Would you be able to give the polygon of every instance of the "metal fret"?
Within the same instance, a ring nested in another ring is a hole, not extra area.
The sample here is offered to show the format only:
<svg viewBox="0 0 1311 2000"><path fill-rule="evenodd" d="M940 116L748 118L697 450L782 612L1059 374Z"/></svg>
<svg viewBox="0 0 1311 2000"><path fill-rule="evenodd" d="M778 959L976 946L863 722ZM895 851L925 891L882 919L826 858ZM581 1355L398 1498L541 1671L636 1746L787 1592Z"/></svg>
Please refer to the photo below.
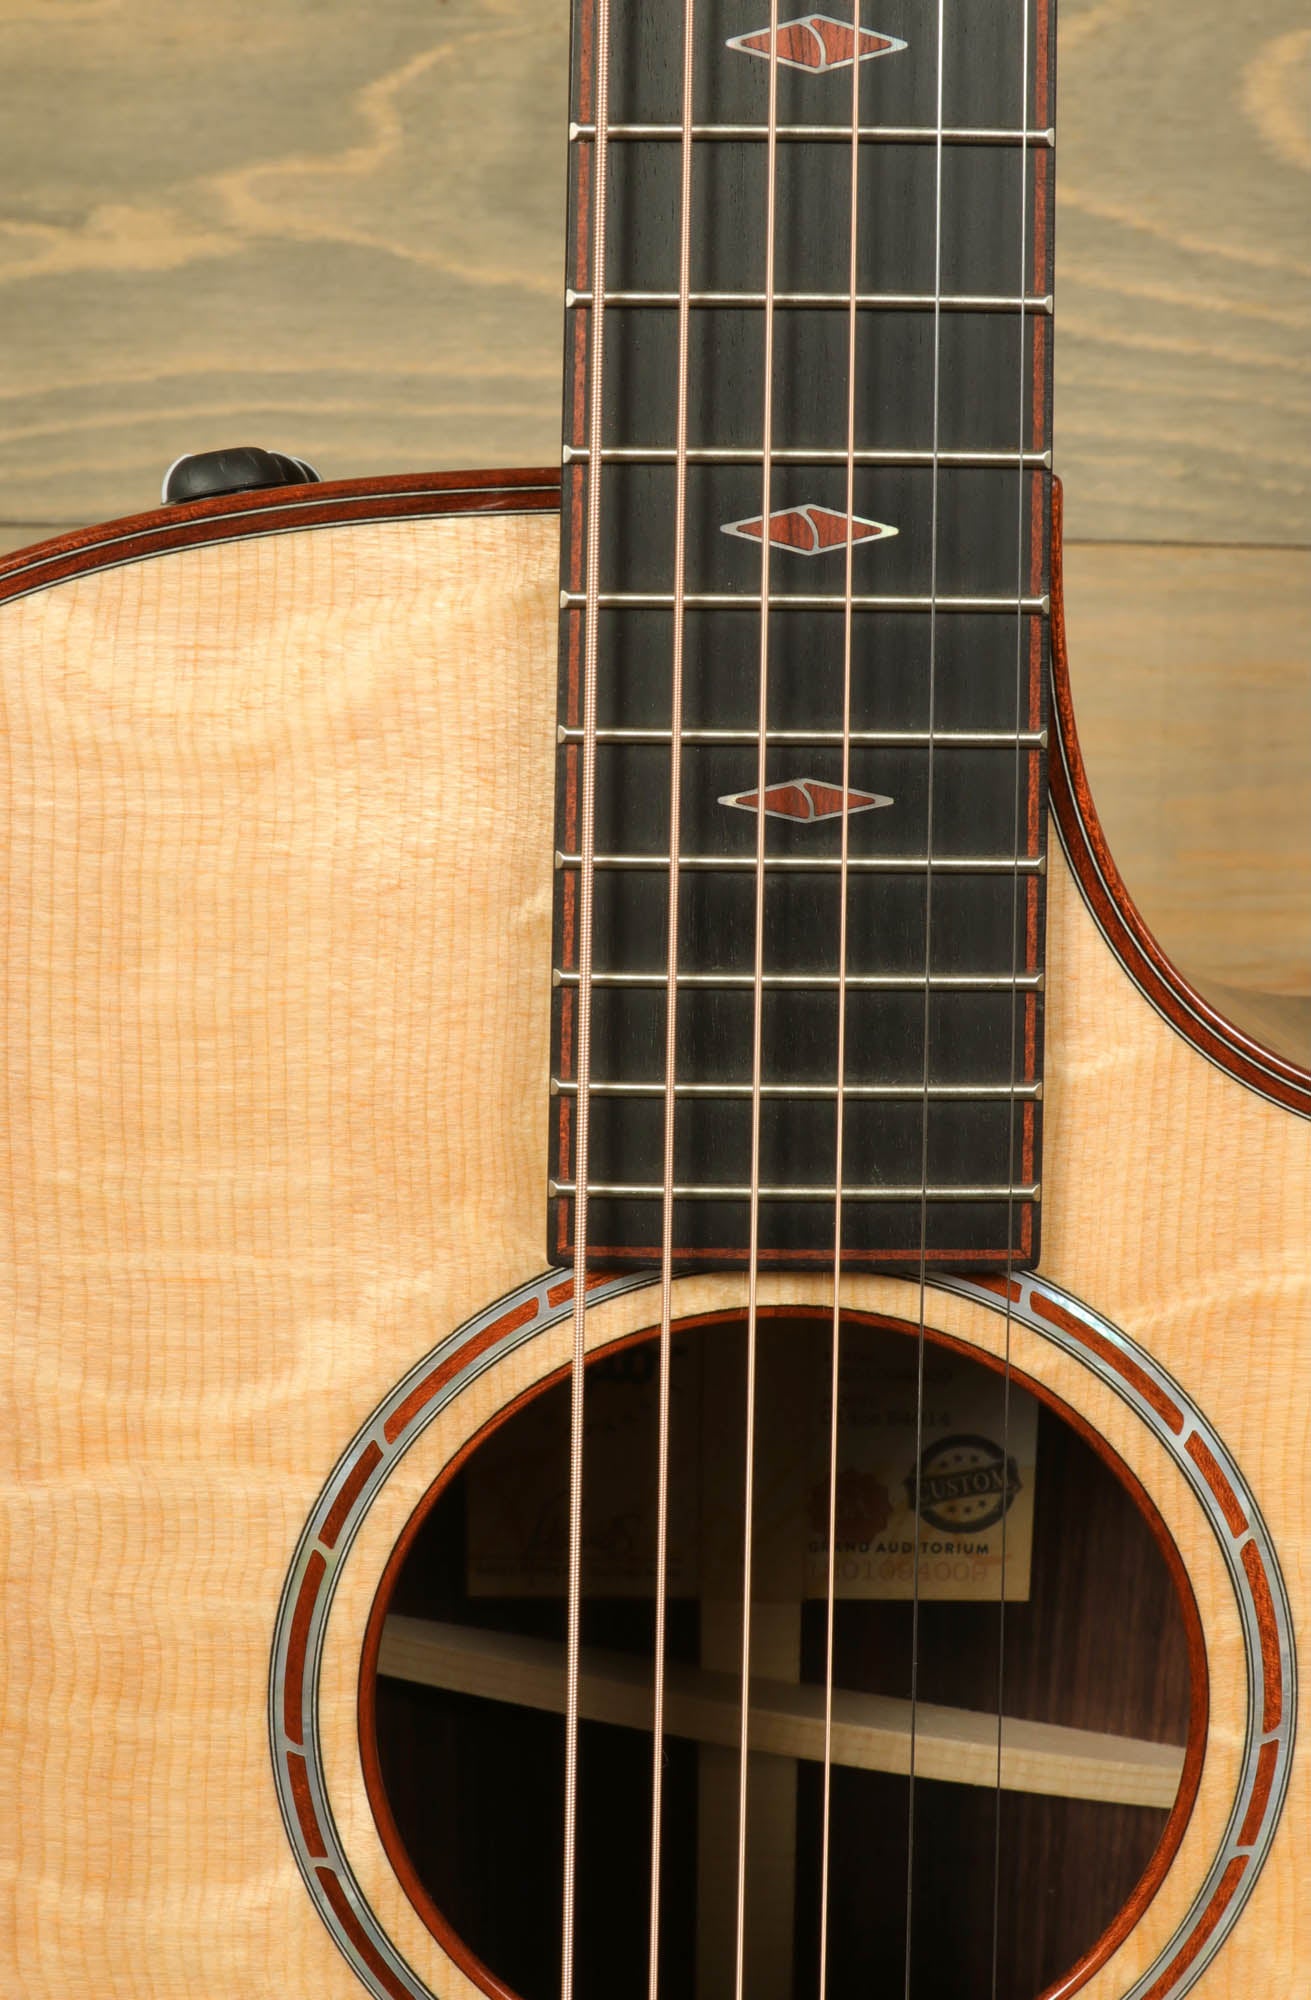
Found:
<svg viewBox="0 0 1311 2000"><path fill-rule="evenodd" d="M962 1101L990 1100L1038 1101L1044 1092L1041 1081L993 1084L929 1084L929 1098ZM877 1084L843 1083L843 1096L848 1099L901 1100L921 1101L925 1093L922 1082L906 1084ZM675 1085L676 1096L694 1098L750 1098L751 1084L738 1082L680 1082ZM664 1098L664 1082L627 1082L619 1080L591 1080L588 1087L591 1095ZM761 1096L784 1099L833 1100L837 1096L837 1084L761 1084ZM577 1096L577 1082L551 1077L551 1096Z"/></svg>
<svg viewBox="0 0 1311 2000"><path fill-rule="evenodd" d="M856 747L909 747L986 747L1046 749L1048 741L1047 730L1012 732L996 730L946 730L930 733L926 730L852 730L847 739ZM609 726L594 732L597 743L668 745L672 739L670 729ZM680 744L753 744L758 740L754 728L718 728L682 729L679 734ZM771 745L840 746L844 739L841 729L769 730L767 740ZM556 737L559 744L582 741L583 730L559 724Z"/></svg>
<svg viewBox="0 0 1311 2000"><path fill-rule="evenodd" d="M983 613L1048 615L1051 601L1046 594L1039 597L1001 597L902 595L858 595L849 600L857 611L926 612L933 608L939 613ZM686 593L682 601L687 609L757 609L761 604L760 593L742 592ZM843 609L848 600L841 594L792 593L770 595L769 610L805 611ZM600 608L673 608L673 593L602 591L596 600ZM560 591L560 609L583 607L587 601L585 593Z"/></svg>
<svg viewBox="0 0 1311 2000"><path fill-rule="evenodd" d="M1052 128L1034 129L975 127L944 128L941 141L947 145L1029 146L1040 149L1055 148L1055 133ZM936 144L939 135L935 126L869 126L860 126L857 136L860 143L909 144ZM630 123L607 126L607 141L682 141L683 126L669 123ZM763 141L768 139L768 126L740 123L702 123L691 126L692 140ZM779 142L851 143L850 125L788 125L775 128ZM594 124L573 122L569 126L570 142L588 141L595 137Z"/></svg>
<svg viewBox="0 0 1311 2000"><path fill-rule="evenodd" d="M931 865L936 872L1045 874L1045 857L1013 856L967 857L933 855ZM851 871L891 873L925 872L930 866L929 859L919 856L849 856L847 866ZM754 872L757 864L754 854L679 856L679 867L692 870ZM840 856L765 855L763 864L766 869L826 873L841 868ZM669 869L670 856L658 854L595 854L592 858L594 867L620 870ZM581 867L581 855L555 851L556 868Z"/></svg>
<svg viewBox="0 0 1311 2000"><path fill-rule="evenodd" d="M953 468L1051 469L1051 452L958 451L938 453L938 465ZM934 463L931 451L882 449L868 449L855 452L855 464L864 467L929 467ZM762 455L758 447L688 447L686 454L687 463L747 465L760 464ZM846 465L848 455L842 449L796 447L771 450L771 464ZM676 462L674 447L606 447L602 453L602 463L659 464ZM588 448L564 444L562 456L565 465L588 460Z"/></svg>
<svg viewBox="0 0 1311 2000"><path fill-rule="evenodd" d="M1017 296L980 294L935 297L932 293L857 293L855 302L858 310L977 312L1012 312L1030 315L1050 315L1054 307L1051 295L1022 298ZM838 292L774 292L773 308L850 311L850 294ZM769 301L765 292L727 291L691 292L687 303L697 309L764 308ZM681 300L677 291L631 290L604 293L605 308L677 308ZM593 294L590 290L565 290L566 309L592 306Z"/></svg>
<svg viewBox="0 0 1311 2000"><path fill-rule="evenodd" d="M843 983L848 990L881 991L922 991L927 987L947 991L1043 991L1042 973L966 974L934 974L926 979L924 973L847 975ZM721 990L754 989L754 978L749 973L677 972L675 983L678 988ZM800 974L764 973L761 982L766 989L798 991L836 991L840 983L836 974ZM592 973L592 985L616 988L667 987L667 972L657 969ZM580 979L577 971L553 969L553 983L558 986L575 987Z"/></svg>
<svg viewBox="0 0 1311 2000"><path fill-rule="evenodd" d="M874 1202L967 1201L1039 1201L1041 1187L1036 1183L1028 1185L957 1185L935 1186L843 1185L843 1200ZM833 1201L837 1190L832 1183L761 1185L755 1191L761 1200ZM750 1198L752 1190L748 1185L692 1183L674 1185L673 1194L681 1200L741 1200ZM588 1197L642 1199L663 1198L664 1190L660 1184L630 1183L602 1183L588 1181ZM553 1197L572 1197L576 1191L574 1182L551 1179L550 1192Z"/></svg>

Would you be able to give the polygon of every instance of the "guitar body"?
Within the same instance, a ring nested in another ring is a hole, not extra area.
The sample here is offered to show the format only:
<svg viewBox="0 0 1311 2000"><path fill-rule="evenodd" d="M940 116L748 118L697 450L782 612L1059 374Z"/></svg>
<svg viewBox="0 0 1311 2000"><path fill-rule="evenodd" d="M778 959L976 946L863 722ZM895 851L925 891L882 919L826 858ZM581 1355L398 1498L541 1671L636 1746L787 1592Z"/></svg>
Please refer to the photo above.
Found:
<svg viewBox="0 0 1311 2000"><path fill-rule="evenodd" d="M553 863L558 494L547 474L401 481L200 503L30 551L0 571L7 757L4 1372L5 1727L0 1766L0 1986L12 1996L322 2000L359 1991L477 1993L467 1954L426 1920L379 1803L360 1697L385 1572L414 1512L466 1443L569 1357L568 1280L543 1278ZM1083 784L1059 648L1053 793L1062 840L1049 856L1042 1261L1005 1310L997 1285L930 1284L928 1328L1011 1365L1119 1456L1168 1530L1198 1613L1188 1768L1164 1853L1109 1936L1059 1988L1103 2000L1194 1991L1205 2000L1293 2000L1311 1987L1311 1751L1296 1725L1295 1651L1311 1638L1307 1448L1311 1400L1311 1080L1245 1043L1188 996L1145 938L1106 859ZM588 1337L599 1349L659 1323L658 1291L630 1277L597 1293ZM914 1279L852 1274L852 1310L914 1324L921 1310ZM745 1276L707 1273L675 1280L679 1322L742 1307ZM764 1306L825 1307L825 1279L776 1271L761 1278ZM452 1335L480 1362L451 1394Z"/></svg>

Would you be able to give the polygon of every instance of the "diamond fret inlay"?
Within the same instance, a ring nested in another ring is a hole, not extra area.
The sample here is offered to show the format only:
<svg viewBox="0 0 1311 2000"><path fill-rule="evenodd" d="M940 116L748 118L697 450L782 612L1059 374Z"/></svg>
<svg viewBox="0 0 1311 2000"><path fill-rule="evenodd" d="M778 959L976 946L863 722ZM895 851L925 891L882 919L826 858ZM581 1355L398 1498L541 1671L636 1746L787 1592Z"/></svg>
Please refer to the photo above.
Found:
<svg viewBox="0 0 1311 2000"><path fill-rule="evenodd" d="M864 61L903 50L908 44L902 39L860 28L858 54L856 33L851 24L817 13L777 24L777 59L780 64L821 74L851 66L854 60ZM770 54L770 32L767 28L729 39L727 47L767 59Z"/></svg>
<svg viewBox="0 0 1311 2000"><path fill-rule="evenodd" d="M899 532L895 526L859 517L851 517L813 503L777 511L769 516L771 545L809 556L845 548L850 540L856 543L893 537ZM760 542L762 536L763 515L723 524L722 533Z"/></svg>
<svg viewBox="0 0 1311 2000"><path fill-rule="evenodd" d="M811 777L768 787L764 795L764 816L803 822L812 822L840 817L843 810L843 794L840 788ZM894 802L891 796L848 789L845 800L848 814L891 806ZM753 812L758 808L759 792L753 790L734 795L721 795L718 802L723 805Z"/></svg>

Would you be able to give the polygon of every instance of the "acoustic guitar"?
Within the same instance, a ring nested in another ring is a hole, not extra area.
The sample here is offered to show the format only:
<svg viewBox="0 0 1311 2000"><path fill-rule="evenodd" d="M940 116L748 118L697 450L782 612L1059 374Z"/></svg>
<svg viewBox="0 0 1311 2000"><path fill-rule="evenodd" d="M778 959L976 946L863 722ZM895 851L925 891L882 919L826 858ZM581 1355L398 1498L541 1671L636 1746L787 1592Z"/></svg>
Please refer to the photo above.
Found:
<svg viewBox="0 0 1311 2000"><path fill-rule="evenodd" d="M1311 1989L1311 1796L1297 1721L1297 1653L1307 1634L1311 1078L1221 1020L1165 960L1123 888L1085 783L1066 676L1051 418L1054 39L1050 0L801 13L739 0L577 0L571 94L563 468L213 492L20 553L0 566L5 727L5 1648L3 1993L27 2000L349 2000L661 2000L1065 2000L1301 2000Z"/></svg>

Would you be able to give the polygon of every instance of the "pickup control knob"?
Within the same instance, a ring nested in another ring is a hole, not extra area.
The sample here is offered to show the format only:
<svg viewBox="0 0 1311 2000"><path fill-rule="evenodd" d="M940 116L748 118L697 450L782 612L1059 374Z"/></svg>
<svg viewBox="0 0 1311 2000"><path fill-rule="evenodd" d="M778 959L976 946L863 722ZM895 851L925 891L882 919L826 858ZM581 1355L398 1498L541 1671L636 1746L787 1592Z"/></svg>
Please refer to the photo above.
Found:
<svg viewBox="0 0 1311 2000"><path fill-rule="evenodd" d="M164 476L161 498L165 506L243 491L319 482L320 474L305 460L251 445L183 455L173 462Z"/></svg>

